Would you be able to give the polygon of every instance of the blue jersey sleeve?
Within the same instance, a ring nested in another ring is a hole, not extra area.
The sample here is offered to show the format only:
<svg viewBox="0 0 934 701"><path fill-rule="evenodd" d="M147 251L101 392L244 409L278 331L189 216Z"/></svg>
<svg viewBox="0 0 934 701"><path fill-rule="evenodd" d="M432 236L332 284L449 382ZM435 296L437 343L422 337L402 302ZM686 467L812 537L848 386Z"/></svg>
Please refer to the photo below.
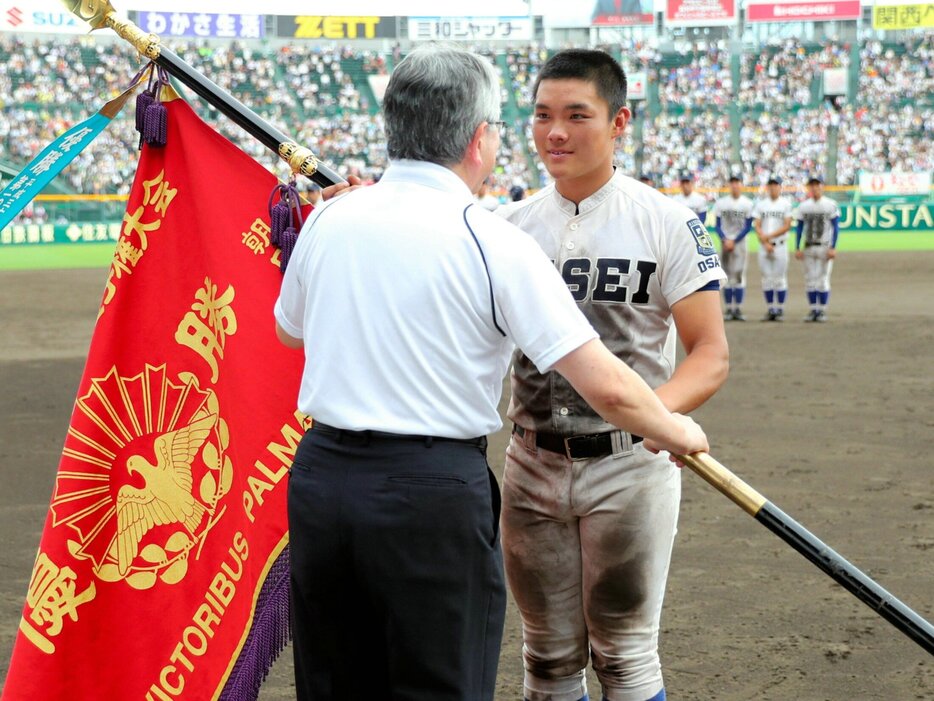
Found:
<svg viewBox="0 0 934 701"><path fill-rule="evenodd" d="M745 238L752 228L753 218L747 218L744 227L741 232L737 235L736 240L737 243Z"/></svg>
<svg viewBox="0 0 934 701"><path fill-rule="evenodd" d="M837 241L839 233L839 217L834 217L831 222L833 229L833 234L830 248L835 248L837 244Z"/></svg>
<svg viewBox="0 0 934 701"><path fill-rule="evenodd" d="M795 251L799 250L800 246L801 236L802 238L804 224L803 220L799 220L797 225L796 230Z"/></svg>

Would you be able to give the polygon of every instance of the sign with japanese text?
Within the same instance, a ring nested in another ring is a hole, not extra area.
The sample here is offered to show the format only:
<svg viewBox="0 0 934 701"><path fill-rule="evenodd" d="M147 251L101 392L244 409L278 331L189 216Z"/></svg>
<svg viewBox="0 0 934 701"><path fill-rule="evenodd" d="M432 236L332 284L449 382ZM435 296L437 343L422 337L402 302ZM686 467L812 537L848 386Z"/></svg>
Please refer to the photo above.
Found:
<svg viewBox="0 0 934 701"><path fill-rule="evenodd" d="M667 0L665 18L666 26L709 26L734 24L737 20L735 0Z"/></svg>
<svg viewBox="0 0 934 701"><path fill-rule="evenodd" d="M594 8L591 23L595 26L622 26L646 25L654 23L653 4L652 0L598 0Z"/></svg>
<svg viewBox="0 0 934 701"><path fill-rule="evenodd" d="M288 468L308 420L294 410L304 356L280 346L275 337L272 310L281 282L277 250L270 245L267 202L277 178L201 121L182 100L168 101L168 142L164 148L144 147L120 231L60 461L47 520L25 593L25 602L3 695L3 701L133 699L145 700L254 698L271 658L288 637L288 569L285 494ZM210 173L225 173L222 183Z"/></svg>
<svg viewBox="0 0 934 701"><path fill-rule="evenodd" d="M796 1L758 2L749 2L746 9L746 22L757 22L822 21L856 19L861 15L860 0L813 0L801 2Z"/></svg>
<svg viewBox="0 0 934 701"><path fill-rule="evenodd" d="M436 16L434 17L410 17L408 23L408 38L413 41L438 40L472 41L477 40L510 40L529 41L533 39L532 21L528 16L516 17L444 17Z"/></svg>
<svg viewBox="0 0 934 701"><path fill-rule="evenodd" d="M346 16L299 15L295 16L276 16L276 36L303 39L332 39L336 40L357 39L397 38L397 18L393 16Z"/></svg>
<svg viewBox="0 0 934 701"><path fill-rule="evenodd" d="M0 192L0 230L4 229L24 207L32 201L75 157L94 140L121 110L136 88L137 82L117 97L107 103L95 114L61 134L26 165Z"/></svg>
<svg viewBox="0 0 934 701"><path fill-rule="evenodd" d="M932 172L866 172L860 171L858 181L860 194L869 196L908 195L926 195L931 192L932 180Z"/></svg>
<svg viewBox="0 0 934 701"><path fill-rule="evenodd" d="M896 30L934 27L934 2L926 2L914 3L895 0L891 4L878 2L873 6L872 15L872 25L874 29L887 30Z"/></svg>
<svg viewBox="0 0 934 701"><path fill-rule="evenodd" d="M153 33L163 37L239 38L254 39L265 37L264 15L246 14L175 12L138 12L138 22L143 31Z"/></svg>

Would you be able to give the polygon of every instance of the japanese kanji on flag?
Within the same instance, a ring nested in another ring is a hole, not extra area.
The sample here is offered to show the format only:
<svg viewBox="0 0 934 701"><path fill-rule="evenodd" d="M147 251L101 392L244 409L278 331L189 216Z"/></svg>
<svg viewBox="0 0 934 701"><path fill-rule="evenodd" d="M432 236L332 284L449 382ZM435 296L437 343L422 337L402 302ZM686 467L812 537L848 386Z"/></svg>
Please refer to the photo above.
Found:
<svg viewBox="0 0 934 701"><path fill-rule="evenodd" d="M276 342L272 311L281 280L277 250L270 244L267 205L275 177L201 121L183 100L167 101L168 139L165 148L144 147L112 264L105 283L98 319L67 435L3 693L3 700L200 699L254 699L267 669L288 638L288 541L285 502L288 468L308 420L294 411L303 357Z"/></svg>

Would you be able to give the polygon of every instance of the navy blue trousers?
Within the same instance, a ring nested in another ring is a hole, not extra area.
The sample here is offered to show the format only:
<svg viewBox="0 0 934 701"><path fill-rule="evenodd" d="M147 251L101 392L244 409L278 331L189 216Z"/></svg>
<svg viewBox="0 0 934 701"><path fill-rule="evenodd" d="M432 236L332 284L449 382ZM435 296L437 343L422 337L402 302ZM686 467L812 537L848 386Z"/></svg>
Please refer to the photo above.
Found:
<svg viewBox="0 0 934 701"><path fill-rule="evenodd" d="M291 561L291 600L296 684L298 701L492 701L505 614L505 589L499 533L499 489L485 459L486 438L471 443L371 437L365 433L311 429L300 442L289 478L288 497Z"/></svg>

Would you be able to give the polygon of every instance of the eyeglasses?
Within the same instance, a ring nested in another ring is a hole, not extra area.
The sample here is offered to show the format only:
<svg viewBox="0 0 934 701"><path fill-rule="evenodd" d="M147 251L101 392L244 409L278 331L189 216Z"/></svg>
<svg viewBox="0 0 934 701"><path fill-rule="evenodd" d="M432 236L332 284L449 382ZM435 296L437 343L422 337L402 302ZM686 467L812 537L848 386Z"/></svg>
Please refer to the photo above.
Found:
<svg viewBox="0 0 934 701"><path fill-rule="evenodd" d="M497 128L501 137L505 134L506 126L506 121L488 121L488 124Z"/></svg>

